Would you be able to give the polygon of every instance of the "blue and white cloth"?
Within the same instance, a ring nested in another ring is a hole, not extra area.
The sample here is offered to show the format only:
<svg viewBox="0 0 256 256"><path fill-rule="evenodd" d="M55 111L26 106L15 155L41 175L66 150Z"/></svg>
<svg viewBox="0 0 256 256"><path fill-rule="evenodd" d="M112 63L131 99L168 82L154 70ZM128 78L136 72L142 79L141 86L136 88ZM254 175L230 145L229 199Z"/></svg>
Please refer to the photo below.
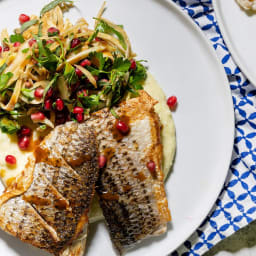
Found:
<svg viewBox="0 0 256 256"><path fill-rule="evenodd" d="M241 72L234 62L224 42L219 29L214 12L211 0L172 0L178 5L189 15L204 32L206 37L210 40L218 56L224 67L230 83L230 87L232 94L236 121L235 126L236 129L233 154L228 177L221 193L212 210L206 219L188 240L174 252L169 256L201 256L220 241L229 236L252 221L256 219L256 88L246 78Z"/></svg>

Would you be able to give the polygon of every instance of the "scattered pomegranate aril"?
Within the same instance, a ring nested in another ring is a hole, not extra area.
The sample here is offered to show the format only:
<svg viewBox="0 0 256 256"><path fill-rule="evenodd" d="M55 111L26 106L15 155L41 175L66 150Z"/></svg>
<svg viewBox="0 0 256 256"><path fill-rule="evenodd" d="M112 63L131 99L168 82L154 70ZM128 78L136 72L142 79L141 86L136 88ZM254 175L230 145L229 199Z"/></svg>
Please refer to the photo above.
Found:
<svg viewBox="0 0 256 256"><path fill-rule="evenodd" d="M85 59L79 64L83 67L88 66L91 66L91 61L87 59Z"/></svg>
<svg viewBox="0 0 256 256"><path fill-rule="evenodd" d="M30 142L30 138L27 136L23 136L19 138L18 145L20 149L25 150L29 147Z"/></svg>
<svg viewBox="0 0 256 256"><path fill-rule="evenodd" d="M1 45L0 48L0 53L2 53L3 49Z"/></svg>
<svg viewBox="0 0 256 256"><path fill-rule="evenodd" d="M123 134L127 134L129 131L129 126L124 122L119 120L116 125L116 129Z"/></svg>
<svg viewBox="0 0 256 256"><path fill-rule="evenodd" d="M20 42L16 42L12 45L15 47L18 47L22 44Z"/></svg>
<svg viewBox="0 0 256 256"><path fill-rule="evenodd" d="M42 98L44 93L44 89L40 87L39 87L37 88L36 88L34 92L34 96L38 98Z"/></svg>
<svg viewBox="0 0 256 256"><path fill-rule="evenodd" d="M98 162L99 168L101 168L105 167L107 160L107 159L104 155L100 155L98 158Z"/></svg>
<svg viewBox="0 0 256 256"><path fill-rule="evenodd" d="M76 47L81 43L80 39L76 38L74 38L71 42L71 48L75 48Z"/></svg>
<svg viewBox="0 0 256 256"><path fill-rule="evenodd" d="M83 114L84 113L84 109L81 107L76 107L73 109L73 113L76 114Z"/></svg>
<svg viewBox="0 0 256 256"><path fill-rule="evenodd" d="M4 47L3 51L5 52L10 50L9 46L5 46L7 47Z"/></svg>
<svg viewBox="0 0 256 256"><path fill-rule="evenodd" d="M43 121L45 119L45 115L41 112L39 112L31 114L31 119L35 122Z"/></svg>
<svg viewBox="0 0 256 256"><path fill-rule="evenodd" d="M51 39L48 39L46 42L47 45L50 44L54 43L55 41Z"/></svg>
<svg viewBox="0 0 256 256"><path fill-rule="evenodd" d="M84 115L80 113L77 113L76 116L76 120L80 123L84 121Z"/></svg>
<svg viewBox="0 0 256 256"><path fill-rule="evenodd" d="M83 73L80 69L76 68L75 70L76 74L79 78L83 76Z"/></svg>
<svg viewBox="0 0 256 256"><path fill-rule="evenodd" d="M52 100L51 99L47 99L46 101L45 99L44 106L45 110L51 110L52 106Z"/></svg>
<svg viewBox="0 0 256 256"><path fill-rule="evenodd" d="M147 163L147 167L153 177L156 177L156 165L154 161L150 161Z"/></svg>
<svg viewBox="0 0 256 256"><path fill-rule="evenodd" d="M177 97L176 96L172 96L167 99L167 104L171 110L175 109L175 108L177 105Z"/></svg>
<svg viewBox="0 0 256 256"><path fill-rule="evenodd" d="M98 36L97 38L96 36L95 41L99 42L102 41Z"/></svg>
<svg viewBox="0 0 256 256"><path fill-rule="evenodd" d="M10 165L15 165L16 163L16 157L12 155L7 155L5 158L6 163Z"/></svg>
<svg viewBox="0 0 256 256"><path fill-rule="evenodd" d="M58 29L54 27L50 27L47 32L48 32L48 36L51 36L49 37L59 35L60 32L59 29Z"/></svg>
<svg viewBox="0 0 256 256"><path fill-rule="evenodd" d="M23 136L30 136L31 134L31 129L30 128L26 126L22 126L19 132L20 135Z"/></svg>
<svg viewBox="0 0 256 256"><path fill-rule="evenodd" d="M80 95L80 97L84 97L88 96L87 90L85 89L80 90L77 94L78 98Z"/></svg>
<svg viewBox="0 0 256 256"><path fill-rule="evenodd" d="M49 98L53 96L53 88L52 87L50 88L49 89L46 94L46 98Z"/></svg>
<svg viewBox="0 0 256 256"><path fill-rule="evenodd" d="M56 103L56 108L58 111L62 111L64 108L64 101L60 98L58 98L55 103Z"/></svg>
<svg viewBox="0 0 256 256"><path fill-rule="evenodd" d="M131 64L130 69L132 70L136 70L137 66L136 62L133 58L131 61L130 59Z"/></svg>
<svg viewBox="0 0 256 256"><path fill-rule="evenodd" d="M28 15L24 14L20 14L19 19L20 23L22 24L29 21L30 19L30 17Z"/></svg>
<svg viewBox="0 0 256 256"><path fill-rule="evenodd" d="M36 39L33 38L29 40L28 43L30 47L32 47L34 43L38 42L36 40Z"/></svg>

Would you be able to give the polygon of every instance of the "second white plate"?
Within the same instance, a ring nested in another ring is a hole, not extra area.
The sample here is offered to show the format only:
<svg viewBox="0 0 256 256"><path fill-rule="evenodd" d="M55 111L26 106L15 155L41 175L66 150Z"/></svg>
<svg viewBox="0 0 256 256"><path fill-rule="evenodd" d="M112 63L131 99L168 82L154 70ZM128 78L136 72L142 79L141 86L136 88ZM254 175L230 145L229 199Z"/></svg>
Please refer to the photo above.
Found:
<svg viewBox="0 0 256 256"><path fill-rule="evenodd" d="M229 49L236 63L251 82L256 86L256 35L255 31L256 23L256 12L246 12L242 9L240 7L235 0L213 0L213 4L219 26L225 42Z"/></svg>
<svg viewBox="0 0 256 256"><path fill-rule="evenodd" d="M202 222L214 204L222 188L229 166L233 146L234 124L233 106L228 82L223 69L212 47L203 34L193 21L174 4L167 0L129 0L125 1L115 0L108 0L106 17L119 24L123 24L131 40L134 50L140 59L146 59L151 72L159 82L167 95L176 95L179 101L179 105L174 117L177 130L177 153L174 168L166 183L169 205L172 213L173 219L168 228L167 234L161 237L148 240L129 253L129 256L154 255L164 256L177 248ZM20 13L39 14L41 7L49 0L39 0L35 1L27 0L2 0L0 4L0 30L7 26L9 31L18 25L17 18ZM104 223L98 223L90 227L87 256L103 255L116 256ZM0 255L11 256L21 256L48 255L24 244L0 231ZM82 14L87 20L92 21L103 1L99 0L76 0L77 9L72 9L68 15L75 22Z"/></svg>

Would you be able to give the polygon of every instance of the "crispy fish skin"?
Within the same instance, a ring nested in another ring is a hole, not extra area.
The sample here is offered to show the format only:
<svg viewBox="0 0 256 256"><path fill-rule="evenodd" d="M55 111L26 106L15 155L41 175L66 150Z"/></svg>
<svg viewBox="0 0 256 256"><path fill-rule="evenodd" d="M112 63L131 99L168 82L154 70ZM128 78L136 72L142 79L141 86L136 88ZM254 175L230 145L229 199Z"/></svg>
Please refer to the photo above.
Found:
<svg viewBox="0 0 256 256"><path fill-rule="evenodd" d="M16 192L8 199L3 195L4 200L0 200L0 225L2 229L23 241L45 250L55 255L61 255L83 233L87 232L89 206L94 195L95 187L95 183L98 177L97 145L93 129L87 127L83 124L79 124L72 122L55 128L45 139L35 151L35 162L32 182L29 187L18 196ZM76 250L79 251L84 250L85 244ZM17 187L21 184L17 184L13 187ZM7 195L11 195L10 189ZM74 151L75 147L80 150Z"/></svg>
<svg viewBox="0 0 256 256"><path fill-rule="evenodd" d="M129 134L125 136L121 135L116 129L116 118L106 109L93 114L87 124L95 128L99 145L99 152L107 157L107 163L105 168L101 169L100 176L97 185L97 189L100 199L100 204L113 242L117 249L121 254L125 251L144 239L153 236L159 235L166 232L167 224L171 219L164 187L164 177L161 169L162 153L162 145L160 139L160 124L158 116L154 111L154 106L156 103L146 92L141 91L140 96L136 98L128 100L115 109L120 118L129 124L130 130ZM156 170L153 174L148 170L147 165L148 161L153 161L156 165Z"/></svg>

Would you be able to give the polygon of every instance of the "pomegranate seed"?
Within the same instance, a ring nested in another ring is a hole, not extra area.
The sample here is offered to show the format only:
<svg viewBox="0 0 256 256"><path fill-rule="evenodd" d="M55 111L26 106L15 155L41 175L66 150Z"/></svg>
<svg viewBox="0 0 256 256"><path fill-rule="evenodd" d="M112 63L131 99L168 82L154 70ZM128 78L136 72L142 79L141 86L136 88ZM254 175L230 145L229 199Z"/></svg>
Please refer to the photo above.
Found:
<svg viewBox="0 0 256 256"><path fill-rule="evenodd" d="M87 66L91 66L91 61L87 59L85 59L79 64L84 67Z"/></svg>
<svg viewBox="0 0 256 256"><path fill-rule="evenodd" d="M38 98L42 98L44 93L44 89L40 87L36 88L36 90L34 92L34 96Z"/></svg>
<svg viewBox="0 0 256 256"><path fill-rule="evenodd" d="M3 49L1 45L0 48L0 53L2 53Z"/></svg>
<svg viewBox="0 0 256 256"><path fill-rule="evenodd" d="M16 47L18 47L22 44L19 42L15 42L13 46Z"/></svg>
<svg viewBox="0 0 256 256"><path fill-rule="evenodd" d="M176 107L177 103L177 97L176 96L172 96L168 98L167 101L167 105L168 105L170 109L174 109Z"/></svg>
<svg viewBox="0 0 256 256"><path fill-rule="evenodd" d="M84 121L84 115L80 113L77 113L76 116L76 120L80 123Z"/></svg>
<svg viewBox="0 0 256 256"><path fill-rule="evenodd" d="M49 37L59 35L60 32L59 29L58 29L54 27L50 27L47 32L48 32L48 36L51 36Z"/></svg>
<svg viewBox="0 0 256 256"><path fill-rule="evenodd" d="M154 176L155 178L156 174L156 165L154 161L151 161L147 163L147 167L150 172L151 172L152 176Z"/></svg>
<svg viewBox="0 0 256 256"><path fill-rule="evenodd" d="M30 128L26 126L22 126L19 132L20 135L25 136L30 136L31 134L31 129Z"/></svg>
<svg viewBox="0 0 256 256"><path fill-rule="evenodd" d="M19 19L20 23L22 24L30 20L30 17L28 15L24 14L20 14Z"/></svg>
<svg viewBox="0 0 256 256"><path fill-rule="evenodd" d="M52 87L50 88L49 89L46 94L46 98L49 98L53 96L53 88Z"/></svg>
<svg viewBox="0 0 256 256"><path fill-rule="evenodd" d="M46 44L51 44L55 42L54 40L50 39L49 38L46 42Z"/></svg>
<svg viewBox="0 0 256 256"><path fill-rule="evenodd" d="M98 162L99 168L102 168L106 165L107 159L104 155L100 155L98 158Z"/></svg>
<svg viewBox="0 0 256 256"><path fill-rule="evenodd" d="M59 112L58 114L57 112L56 118L56 122L55 120L56 125L64 124L66 121L66 117L64 113L63 112Z"/></svg>
<svg viewBox="0 0 256 256"><path fill-rule="evenodd" d="M64 108L64 103L62 99L60 98L59 97L56 101L56 108L58 111L62 111Z"/></svg>
<svg viewBox="0 0 256 256"><path fill-rule="evenodd" d="M95 41L99 42L102 41L98 36L97 38L96 36Z"/></svg>
<svg viewBox="0 0 256 256"><path fill-rule="evenodd" d="M77 67L75 71L77 73L75 74L79 77L82 77L83 76L83 72L79 69Z"/></svg>
<svg viewBox="0 0 256 256"><path fill-rule="evenodd" d="M27 136L23 136L19 138L18 144L20 149L25 150L29 147L30 142L30 138Z"/></svg>
<svg viewBox="0 0 256 256"><path fill-rule="evenodd" d="M80 39L76 38L74 38L71 42L71 48L75 48L77 46L81 43Z"/></svg>
<svg viewBox="0 0 256 256"><path fill-rule="evenodd" d="M30 39L28 43L29 43L29 46L32 47L35 42L36 44L36 39L32 38L33 39Z"/></svg>
<svg viewBox="0 0 256 256"><path fill-rule="evenodd" d="M45 115L41 112L36 112L38 113L31 114L31 119L36 122L41 121L43 121L45 119Z"/></svg>
<svg viewBox="0 0 256 256"><path fill-rule="evenodd" d="M84 109L81 107L76 107L73 109L73 113L76 114L83 114L84 113Z"/></svg>
<svg viewBox="0 0 256 256"><path fill-rule="evenodd" d="M7 155L5 158L6 163L11 165L15 165L16 163L16 157L12 155Z"/></svg>
<svg viewBox="0 0 256 256"><path fill-rule="evenodd" d="M117 130L121 132L123 134L127 134L129 132L129 128L127 124L124 122L119 120L116 125Z"/></svg>
<svg viewBox="0 0 256 256"><path fill-rule="evenodd" d="M7 47L4 47L3 51L5 52L10 50L9 46L5 46Z"/></svg>
<svg viewBox="0 0 256 256"><path fill-rule="evenodd" d="M131 62L130 70L131 69L132 70L136 70L137 65L135 60L133 59L129 61Z"/></svg>
<svg viewBox="0 0 256 256"><path fill-rule="evenodd" d="M45 110L51 110L52 106L52 102L51 99L46 99L48 100L45 100L44 106Z"/></svg>

